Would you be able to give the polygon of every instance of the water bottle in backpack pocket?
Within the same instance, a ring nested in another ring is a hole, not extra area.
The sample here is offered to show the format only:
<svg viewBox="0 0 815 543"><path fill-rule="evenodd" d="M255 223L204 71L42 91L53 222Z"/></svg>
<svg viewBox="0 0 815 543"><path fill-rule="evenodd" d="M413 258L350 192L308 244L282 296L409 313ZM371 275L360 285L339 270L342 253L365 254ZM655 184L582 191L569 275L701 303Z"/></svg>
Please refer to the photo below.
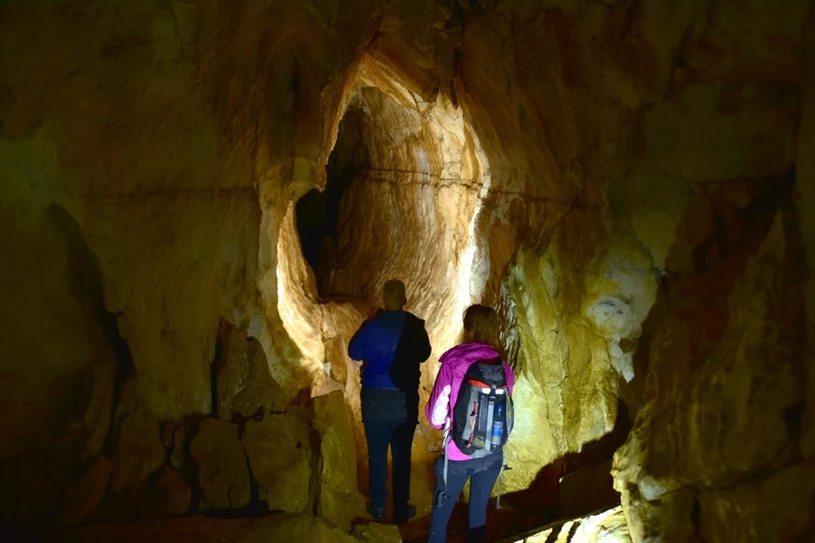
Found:
<svg viewBox="0 0 815 543"><path fill-rule="evenodd" d="M500 360L476 362L469 367L461 384L454 410L451 438L461 452L474 458L484 457L500 449L507 441L513 425L512 398L508 387L503 364Z"/></svg>
<svg viewBox="0 0 815 543"><path fill-rule="evenodd" d="M504 410L502 405L499 404L495 406L493 425L491 435L491 444L493 449L502 446L504 442L503 435L504 422L502 420L502 415Z"/></svg>

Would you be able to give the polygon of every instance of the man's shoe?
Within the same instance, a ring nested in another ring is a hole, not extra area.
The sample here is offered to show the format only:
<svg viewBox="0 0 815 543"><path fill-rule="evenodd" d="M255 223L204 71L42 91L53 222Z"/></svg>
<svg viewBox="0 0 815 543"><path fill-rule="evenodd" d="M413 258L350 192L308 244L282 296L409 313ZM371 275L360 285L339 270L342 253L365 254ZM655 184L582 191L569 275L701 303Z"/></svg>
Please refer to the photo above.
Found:
<svg viewBox="0 0 815 543"><path fill-rule="evenodd" d="M416 516L417 512L416 508L414 506L407 504L405 508L400 511L394 511L393 524L403 524L411 519Z"/></svg>
<svg viewBox="0 0 815 543"><path fill-rule="evenodd" d="M385 517L385 506L379 507L375 506L372 503L367 506L367 511L375 520L379 521L383 521Z"/></svg>

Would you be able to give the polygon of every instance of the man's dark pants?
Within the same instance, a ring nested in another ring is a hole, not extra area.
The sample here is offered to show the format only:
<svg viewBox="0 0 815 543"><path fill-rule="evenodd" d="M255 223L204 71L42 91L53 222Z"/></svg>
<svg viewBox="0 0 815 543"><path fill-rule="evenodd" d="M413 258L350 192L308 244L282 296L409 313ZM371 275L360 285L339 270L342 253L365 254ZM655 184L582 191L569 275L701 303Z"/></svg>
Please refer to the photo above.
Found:
<svg viewBox="0 0 815 543"><path fill-rule="evenodd" d="M397 389L375 389L363 388L361 396L362 416L368 447L369 471L369 492L373 508L384 509L387 495L386 484L388 473L387 453L390 446L393 462L393 490L394 518L406 515L410 492L411 452L413 437L418 420L418 395L412 399Z"/></svg>

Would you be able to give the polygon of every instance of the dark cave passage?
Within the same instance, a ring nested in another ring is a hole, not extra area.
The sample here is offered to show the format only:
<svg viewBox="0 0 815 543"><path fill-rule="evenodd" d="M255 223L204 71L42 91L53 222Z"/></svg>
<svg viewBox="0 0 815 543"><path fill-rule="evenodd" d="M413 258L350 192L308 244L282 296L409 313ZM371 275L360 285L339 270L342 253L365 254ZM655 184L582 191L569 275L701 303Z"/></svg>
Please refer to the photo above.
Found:
<svg viewBox="0 0 815 543"><path fill-rule="evenodd" d="M318 287L322 291L323 279L330 270L341 265L341 259L339 242L341 206L353 206L354 202L344 198L351 184L359 179L370 165L370 160L362 132L363 113L357 109L349 109L340 123L336 142L326 166L326 185L323 191L312 189L298 200L295 207L297 228L304 257L310 266L316 277Z"/></svg>

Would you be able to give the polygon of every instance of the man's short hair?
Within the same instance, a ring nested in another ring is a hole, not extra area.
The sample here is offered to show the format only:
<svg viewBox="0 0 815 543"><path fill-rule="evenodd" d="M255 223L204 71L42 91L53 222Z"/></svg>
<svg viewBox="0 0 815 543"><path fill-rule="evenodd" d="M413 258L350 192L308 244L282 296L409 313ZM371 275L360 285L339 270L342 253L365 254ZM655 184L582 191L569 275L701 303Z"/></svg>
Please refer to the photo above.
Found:
<svg viewBox="0 0 815 543"><path fill-rule="evenodd" d="M385 305L389 309L400 309L405 305L406 297L405 285L399 280L392 279L385 283L383 289L383 297Z"/></svg>

